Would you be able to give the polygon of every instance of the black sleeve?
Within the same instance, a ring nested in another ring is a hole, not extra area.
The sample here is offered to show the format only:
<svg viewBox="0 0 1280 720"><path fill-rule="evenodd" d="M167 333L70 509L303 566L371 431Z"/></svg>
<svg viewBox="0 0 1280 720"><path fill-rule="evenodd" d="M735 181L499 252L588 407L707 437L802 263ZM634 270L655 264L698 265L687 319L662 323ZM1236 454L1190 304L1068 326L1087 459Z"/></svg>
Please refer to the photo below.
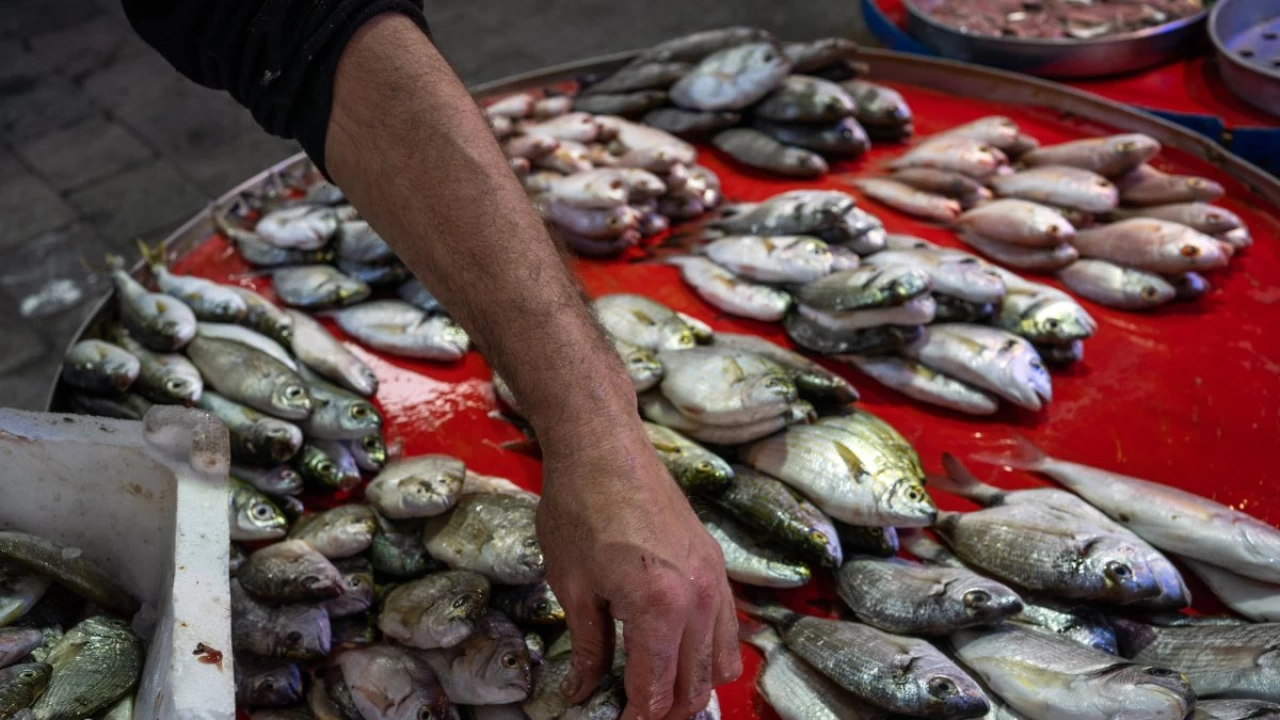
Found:
<svg viewBox="0 0 1280 720"><path fill-rule="evenodd" d="M324 172L324 146L337 63L344 48L361 25L381 13L399 13L411 18L426 32L421 0L123 0L125 11L135 30L182 74L204 86L225 90L251 111L254 118L268 132L286 138L296 138L317 166Z"/></svg>

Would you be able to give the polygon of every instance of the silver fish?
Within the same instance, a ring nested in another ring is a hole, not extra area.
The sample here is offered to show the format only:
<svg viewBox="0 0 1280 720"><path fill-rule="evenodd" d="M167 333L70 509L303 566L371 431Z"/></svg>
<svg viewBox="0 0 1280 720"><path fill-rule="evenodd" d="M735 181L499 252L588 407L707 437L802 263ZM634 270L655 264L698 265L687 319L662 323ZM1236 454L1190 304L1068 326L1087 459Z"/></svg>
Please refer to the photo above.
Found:
<svg viewBox="0 0 1280 720"><path fill-rule="evenodd" d="M1182 564L1192 570L1227 607L1239 614L1259 623L1280 622L1280 585L1268 583L1244 577L1210 564L1187 558L1181 558Z"/></svg>
<svg viewBox="0 0 1280 720"><path fill-rule="evenodd" d="M959 239L984 255L1004 265L1020 269L1034 271L1055 271L1069 265L1079 259L1080 254L1072 245L1064 243L1049 247L1027 247L1006 243L991 239L971 231L966 230L958 234Z"/></svg>
<svg viewBox="0 0 1280 720"><path fill-rule="evenodd" d="M746 635L745 640L764 652L765 664L756 680L756 688L782 720L882 720L888 714L867 704L814 668L785 646L775 630L769 627L763 627Z"/></svg>
<svg viewBox="0 0 1280 720"><path fill-rule="evenodd" d="M0 628L0 669L10 666L27 656L30 652L41 645L44 635L40 629L30 628L15 628Z"/></svg>
<svg viewBox="0 0 1280 720"><path fill-rule="evenodd" d="M451 509L461 496L465 471L462 461L446 455L427 455L397 460L387 464L369 484L365 491L366 500L383 516L393 520L426 517L440 514Z"/></svg>
<svg viewBox="0 0 1280 720"><path fill-rule="evenodd" d="M784 318L784 328L789 338L803 348L823 354L878 354L896 351L919 339L922 333L922 326L882 325L852 332L832 332L795 312Z"/></svg>
<svg viewBox="0 0 1280 720"><path fill-rule="evenodd" d="M981 455L981 459L1048 475L1157 548L1215 565L1264 582L1280 583L1280 531L1256 518L1203 497L1173 487L1050 457L1023 438L1018 438L1008 452Z"/></svg>
<svg viewBox="0 0 1280 720"><path fill-rule="evenodd" d="M531 161L521 158L524 162L521 166L530 166L545 169L564 174L571 174L588 171L594 168L587 151L587 146L569 141L559 141L558 147L549 154L538 157ZM517 176L528 176L528 170L520 172L517 166L516 159L512 157L511 162L512 169L517 172Z"/></svg>
<svg viewBox="0 0 1280 720"><path fill-rule="evenodd" d="M792 379L801 395L812 400L830 400L843 404L858 400L858 394L855 388L844 378L802 355L756 335L729 333L715 333L712 344L716 346L745 351L761 355L781 365Z"/></svg>
<svg viewBox="0 0 1280 720"><path fill-rule="evenodd" d="M591 209L573 206L563 202L552 200L544 205L547 218L573 233L590 239L603 240L613 238L636 227L641 216L640 212L634 208L623 204L607 209Z"/></svg>
<svg viewBox="0 0 1280 720"><path fill-rule="evenodd" d="M1129 133L1100 138L1092 138L1039 147L1021 155L1019 161L1028 166L1057 165L1079 167L1105 176L1112 177L1125 174L1155 157L1161 151L1161 144L1155 139L1141 133Z"/></svg>
<svg viewBox="0 0 1280 720"><path fill-rule="evenodd" d="M463 495L451 513L429 519L424 528L424 543L431 556L457 569L465 569L480 573L494 581L509 584L525 584L541 581L545 573L545 565L534 527L536 503L523 498L501 493Z"/></svg>
<svg viewBox="0 0 1280 720"><path fill-rule="evenodd" d="M626 167L640 167L647 170L666 172L673 164L694 165L698 153L694 146L663 130L633 122L614 116L596 116L597 123L604 122L617 133L615 141L621 152L620 163Z"/></svg>
<svg viewBox="0 0 1280 720"><path fill-rule="evenodd" d="M695 344L694 335L687 323L671 310L660 303L639 295L618 293L602 296L594 301L595 314L610 335L642 348L653 350L692 348Z"/></svg>
<svg viewBox="0 0 1280 720"><path fill-rule="evenodd" d="M1068 294L1054 287L1029 281L1014 273L992 264L989 269L999 275L1005 284L1006 294L996 313L993 325L1034 342L1068 343L1089 338L1097 329L1097 322Z"/></svg>
<svg viewBox="0 0 1280 720"><path fill-rule="evenodd" d="M350 261L369 264L377 264L390 262L396 260L394 252L375 230L365 220L349 220L341 223L336 234L335 245L338 257Z"/></svg>
<svg viewBox="0 0 1280 720"><path fill-rule="evenodd" d="M41 599L50 587L51 579L43 575L14 563L0 560L0 628L9 625L25 616Z"/></svg>
<svg viewBox="0 0 1280 720"><path fill-rule="evenodd" d="M677 311L676 314L690 329L693 334L696 343L701 345L710 344L714 338L715 333L711 326L704 322L686 313Z"/></svg>
<svg viewBox="0 0 1280 720"><path fill-rule="evenodd" d="M275 340L247 327L231 324L201 322L198 326L197 333L201 336L238 342L265 353L269 355L292 370L297 371L297 361Z"/></svg>
<svg viewBox="0 0 1280 720"><path fill-rule="evenodd" d="M967 211L957 219L957 226L996 241L1032 248L1051 248L1070 241L1075 236L1075 228L1060 214L1051 208L1028 201L1014 198L1003 198L979 206Z"/></svg>
<svg viewBox="0 0 1280 720"><path fill-rule="evenodd" d="M709 55L670 88L669 92L672 102L681 107L706 111L740 110L758 101L783 82L790 70L790 63L773 42L756 42L725 49Z"/></svg>
<svg viewBox="0 0 1280 720"><path fill-rule="evenodd" d="M1082 256L1104 260L1156 273L1175 273L1211 269L1225 266L1228 258L1216 240L1181 224L1150 218L1135 218L1080 231L1071 242Z"/></svg>
<svg viewBox="0 0 1280 720"><path fill-rule="evenodd" d="M729 234L754 235L815 235L822 230L842 222L847 214L854 209L856 199L847 193L829 190L794 190L775 195L758 204L746 204L728 207L723 210L720 217L710 223L711 227Z"/></svg>
<svg viewBox="0 0 1280 720"><path fill-rule="evenodd" d="M299 660L318 660L329 654L331 644L331 628L327 613L319 606L299 604L267 605L257 601L243 589L238 580L232 579L230 585L232 613L232 642L236 651L259 656Z"/></svg>
<svg viewBox="0 0 1280 720"><path fill-rule="evenodd" d="M702 424L730 426L747 424L782 414L798 397L797 389L782 367L767 358L750 353L721 348L700 348L659 352L659 359L666 371L660 386L662 394L682 413Z"/></svg>
<svg viewBox="0 0 1280 720"><path fill-rule="evenodd" d="M344 445L335 441L324 441L316 439L303 445L294 462L301 475L311 485L346 492L353 490L360 484L361 477L358 467Z"/></svg>
<svg viewBox="0 0 1280 720"><path fill-rule="evenodd" d="M376 517L376 531L369 552L371 564L378 573L401 581L420 577L443 566L428 555L421 541L421 521L393 522L381 517Z"/></svg>
<svg viewBox="0 0 1280 720"><path fill-rule="evenodd" d="M710 451L670 428L645 421L644 426L648 437L671 475L684 490L692 495L722 490L734 474L728 463ZM646 400L641 398L642 411Z"/></svg>
<svg viewBox="0 0 1280 720"><path fill-rule="evenodd" d="M232 478L231 489L228 499L228 512L230 531L230 539L234 541L258 541L278 539L284 537L288 529L288 521L281 510L268 497L247 484Z"/></svg>
<svg viewBox="0 0 1280 720"><path fill-rule="evenodd" d="M251 466L232 464L230 475L239 479L249 484L259 491L272 496L291 496L300 494L303 488L303 479L297 471L287 465L279 465L271 467Z"/></svg>
<svg viewBox="0 0 1280 720"><path fill-rule="evenodd" d="M534 97L528 93L519 93L499 99L484 107L485 114L490 118L501 117L520 119L531 115L536 101Z"/></svg>
<svg viewBox="0 0 1280 720"><path fill-rule="evenodd" d="M228 398L284 419L297 420L305 419L312 411L312 403L305 384L297 374L282 363L263 352L233 341L197 336L187 347L188 356L209 385Z"/></svg>
<svg viewBox="0 0 1280 720"><path fill-rule="evenodd" d="M991 200L992 193L979 181L964 174L952 171L933 168L906 168L892 172L890 178L925 192L947 196L960 201L962 207L967 209L979 205L980 201Z"/></svg>
<svg viewBox="0 0 1280 720"><path fill-rule="evenodd" d="M518 135L506 139L502 144L503 153L510 158L520 157L538 159L546 156L556 151L560 146L560 142L557 138L544 135ZM535 185L540 181L532 175L523 179L528 190L531 180ZM536 176L555 176L554 173L538 172Z"/></svg>
<svg viewBox="0 0 1280 720"><path fill-rule="evenodd" d="M301 700L303 691L302 676L296 664L290 662L261 659L243 652L235 661L234 665L236 704L248 707L278 707L291 705Z"/></svg>
<svg viewBox="0 0 1280 720"><path fill-rule="evenodd" d="M782 44L782 50L791 63L793 72L802 73L820 69L843 59L849 59L855 56L858 48L857 43L850 39L839 37L829 37L807 42L786 42Z"/></svg>
<svg viewBox="0 0 1280 720"><path fill-rule="evenodd" d="M367 284L372 288L378 288L390 285L399 285L412 276L411 272L402 262L395 260L381 264L370 264L353 261L343 258L338 258L335 264L339 270L353 280Z"/></svg>
<svg viewBox="0 0 1280 720"><path fill-rule="evenodd" d="M29 706L45 691L53 670L48 664L41 662L28 662L4 669L0 669L0 712L7 720L35 720Z"/></svg>
<svg viewBox="0 0 1280 720"><path fill-rule="evenodd" d="M580 143L592 143L599 137L601 127L593 115L583 112L574 112L534 122L523 122L518 125L518 129L525 134L543 136L559 140Z"/></svg>
<svg viewBox="0 0 1280 720"><path fill-rule="evenodd" d="M362 718L376 718L388 720L418 720L424 718L447 718L455 716L449 700L435 674L423 659L411 651L392 645L383 644L348 650L338 655L335 661L350 692L352 704Z"/></svg>
<svg viewBox="0 0 1280 720"><path fill-rule="evenodd" d="M1116 210L1114 214L1120 218L1141 217L1153 218L1182 224L1207 235L1219 235L1243 227L1243 223L1236 214L1224 208L1201 202L1184 202L1135 208L1124 208Z"/></svg>
<svg viewBox="0 0 1280 720"><path fill-rule="evenodd" d="M981 141L964 137L944 136L926 140L895 160L889 167L894 170L910 168L930 168L957 172L979 179L991 176L1003 165L1007 164L1007 157L997 148Z"/></svg>
<svg viewBox="0 0 1280 720"><path fill-rule="evenodd" d="M1019 127L1015 122L1005 116L987 116L955 127L938 134L947 137L966 138L980 141L1002 150L1006 150L1017 145L1020 132Z"/></svg>
<svg viewBox="0 0 1280 720"><path fill-rule="evenodd" d="M99 340L81 340L70 348L65 356L60 378L68 384L91 392L102 393L124 392L129 389L140 373L141 363L137 357L116 345Z"/></svg>
<svg viewBox="0 0 1280 720"><path fill-rule="evenodd" d="M857 525L892 525L900 527L926 526L932 523L938 511L923 488L923 476L918 457L907 441L890 426L865 411L855 410L851 416L822 418L816 425L793 425L781 434L753 443L741 452L747 465L787 483L815 502L822 510L835 519Z"/></svg>
<svg viewBox="0 0 1280 720"><path fill-rule="evenodd" d="M351 391L367 397L373 395L378 387L375 373L320 324L308 315L299 311L289 310L293 328L291 348L301 362L309 368Z"/></svg>
<svg viewBox="0 0 1280 720"><path fill-rule="evenodd" d="M150 349L160 352L170 352L183 348L196 334L196 317L190 307L172 295L149 292L123 269L123 260L113 256L107 259L112 266L111 276L119 303L121 320L131 333Z"/></svg>
<svg viewBox="0 0 1280 720"><path fill-rule="evenodd" d="M330 265L309 265L276 269L272 274L272 288L284 304L304 309L313 310L352 305L367 299L371 291L368 284L347 275Z"/></svg>
<svg viewBox="0 0 1280 720"><path fill-rule="evenodd" d="M617 115L634 117L656 108L664 106L669 98L664 90L649 89L615 94L597 93L576 96L573 100L573 110L610 115Z"/></svg>
<svg viewBox="0 0 1280 720"><path fill-rule="evenodd" d="M695 62L717 51L747 43L772 39L772 35L766 30L744 26L731 26L692 33L667 40L642 51L636 62L659 62L680 61Z"/></svg>
<svg viewBox="0 0 1280 720"><path fill-rule="evenodd" d="M956 220L961 213L961 207L959 202L951 198L922 191L904 183L887 178L858 178L847 181L872 199L905 213L933 221L946 223Z"/></svg>
<svg viewBox="0 0 1280 720"><path fill-rule="evenodd" d="M1253 239L1249 230L1244 227L1240 227L1215 235L1216 239L1230 246L1237 251L1250 247L1253 243Z"/></svg>
<svg viewBox="0 0 1280 720"><path fill-rule="evenodd" d="M155 254L140 243L144 259L148 264L157 286L161 292L179 299L189 307L199 320L214 322L238 322L245 316L248 310L245 300L231 287L198 276L174 274L164 264L162 250Z"/></svg>
<svg viewBox="0 0 1280 720"><path fill-rule="evenodd" d="M286 462L295 456L302 445L303 435L299 427L292 423L265 415L211 391L204 391L197 405L220 420L227 427L230 437L232 457L237 462L266 465Z"/></svg>
<svg viewBox="0 0 1280 720"><path fill-rule="evenodd" d="M490 585L487 579L478 573L454 570L436 573L395 587L387 594L378 618L379 627L388 637L411 647L426 649L456 646L472 634L478 621L485 613L490 597Z"/></svg>
<svg viewBox="0 0 1280 720"><path fill-rule="evenodd" d="M834 312L842 312L899 306L915 298L925 295L932 287L930 276L922 271L908 266L867 264L848 271L834 273L795 289L795 296L799 303L812 309Z"/></svg>
<svg viewBox="0 0 1280 720"><path fill-rule="evenodd" d="M382 469L387 461L388 453L387 446L381 434L375 433L356 440L346 441L341 442L353 458L360 469L367 472L376 472Z"/></svg>
<svg viewBox="0 0 1280 720"><path fill-rule="evenodd" d="M1001 277L984 263L965 255L934 252L927 249L909 249L905 250L886 250L868 256L865 260L866 264L882 267L888 266L909 267L924 271L930 278L933 291L974 303L982 304L999 302L1005 295L1005 284Z"/></svg>
<svg viewBox="0 0 1280 720"><path fill-rule="evenodd" d="M964 627L995 624L1022 611L1023 605L1018 594L1003 584L961 568L923 565L897 558L884 559L865 556L854 556L847 559L835 574L838 593L859 620L887 632L917 635L934 635L945 634Z"/></svg>
<svg viewBox="0 0 1280 720"><path fill-rule="evenodd" d="M909 124L912 119L911 109L901 94L890 88L865 81L855 79L840 83L855 101L857 106L856 117L864 125L887 126L901 126Z"/></svg>
<svg viewBox="0 0 1280 720"><path fill-rule="evenodd" d="M580 208L610 209L626 203L629 196L629 187L619 170L610 168L600 168L568 176L559 176L545 183L544 197L553 201Z"/></svg>
<svg viewBox="0 0 1280 720"><path fill-rule="evenodd" d="M806 565L788 557L786 553L764 545L753 538L751 532L726 516L708 508L699 508L698 515L707 531L720 547L724 557L726 571L730 580L753 586L780 588L800 587L808 583L812 574Z"/></svg>
<svg viewBox="0 0 1280 720"><path fill-rule="evenodd" d="M273 267L331 262L336 256L332 249L325 247L314 250L301 250L277 247L254 232L235 226L222 213L214 212L213 217L214 225L235 247L241 257L252 265L259 267Z"/></svg>
<svg viewBox="0 0 1280 720"><path fill-rule="evenodd" d="M805 305L797 306L798 314L815 326L833 334L840 335L855 333L861 330L886 325L914 326L926 324L933 321L936 313L936 304L932 296L926 294L911 299L900 305L844 312L830 312L813 309Z"/></svg>
<svg viewBox="0 0 1280 720"><path fill-rule="evenodd" d="M664 90L691 70L693 66L687 62L672 62L656 61L646 62L638 60L623 67L599 81L588 85L580 94L587 95L598 93L621 93L655 89Z"/></svg>
<svg viewBox="0 0 1280 720"><path fill-rule="evenodd" d="M375 513L367 506L349 504L301 516L289 531L289 538L305 541L327 558L332 559L346 558L363 552L371 546L377 525Z"/></svg>
<svg viewBox="0 0 1280 720"><path fill-rule="evenodd" d="M1018 712L1033 720L1176 720L1185 717L1194 705L1194 695L1185 679L1178 672L1118 661L1116 657L1066 640L1008 625L1002 627L982 630L961 630L951 637L959 660L978 673L992 690Z"/></svg>
<svg viewBox="0 0 1280 720"><path fill-rule="evenodd" d="M753 114L764 119L779 122L819 123L834 122L853 115L856 110L856 103L839 84L821 78L802 75L790 75L753 109Z"/></svg>
<svg viewBox="0 0 1280 720"><path fill-rule="evenodd" d="M490 610L477 619L475 631L458 645L452 647L419 651L418 655L430 665L450 699L461 704L499 704L521 702L528 698L531 690L531 663L522 632L508 619L497 610Z"/></svg>
<svg viewBox="0 0 1280 720"><path fill-rule="evenodd" d="M1115 632L1105 615L1095 606L1084 604L1074 605L1053 600L1043 596L1024 595L1024 608L1022 612L1010 620L1023 627L1050 634L1114 655L1118 654Z"/></svg>
<svg viewBox="0 0 1280 720"><path fill-rule="evenodd" d="M791 296L782 290L745 280L707 258L696 256L676 256L667 258L665 262L677 266L683 279L706 301L729 314L769 322L775 322L782 319L791 304Z"/></svg>
<svg viewBox="0 0 1280 720"><path fill-rule="evenodd" d="M397 295L403 300L429 313L437 313L444 312L443 304L416 278L411 278L397 289Z"/></svg>
<svg viewBox="0 0 1280 720"><path fill-rule="evenodd" d="M235 575L244 589L256 599L269 603L314 602L333 599L343 594L342 578L337 568L307 543L299 540L290 540L269 545L252 553Z"/></svg>
<svg viewBox="0 0 1280 720"><path fill-rule="evenodd" d="M1230 699L1198 700L1194 713L1189 716L1189 720L1275 720L1280 717L1280 704L1255 700Z"/></svg>
<svg viewBox="0 0 1280 720"><path fill-rule="evenodd" d="M893 356L837 355L835 359L849 363L882 384L917 400L972 415L993 415L999 408L998 400L983 390L933 370L918 362Z"/></svg>
<svg viewBox="0 0 1280 720"><path fill-rule="evenodd" d="M857 156L869 149L870 141L864 128L853 117L846 117L835 122L815 125L780 123L755 118L752 122L753 127L781 143L802 148L826 155L849 156Z"/></svg>
<svg viewBox="0 0 1280 720"><path fill-rule="evenodd" d="M1084 169L1054 165L1046 165L1007 175L993 177L990 182L992 188L998 196L1017 198L1094 213L1104 213L1115 209L1119 201L1119 193L1115 185L1102 176Z"/></svg>
<svg viewBox="0 0 1280 720"><path fill-rule="evenodd" d="M1140 270L1118 266L1101 260L1081 259L1058 272L1059 277L1072 292L1104 306L1129 310L1138 310L1154 308L1173 300L1176 294L1174 286L1158 275Z"/></svg>
<svg viewBox="0 0 1280 720"><path fill-rule="evenodd" d="M470 339L464 330L448 317L440 315L430 316L418 308L399 300L377 300L333 312L332 316L343 331L367 346L398 356L445 361L459 360L465 354L470 344Z"/></svg>
<svg viewBox="0 0 1280 720"><path fill-rule="evenodd" d="M766 133L750 128L735 128L721 131L714 136L712 143L719 149L743 164L785 176L806 178L824 175L830 168L821 155L804 148L783 144Z"/></svg>
<svg viewBox="0 0 1280 720"><path fill-rule="evenodd" d="M332 207L317 205L302 204L272 211L263 216L255 225L254 232L265 241L279 248L303 250L316 250L326 244L337 232L340 220L345 218Z"/></svg>
<svg viewBox="0 0 1280 720"><path fill-rule="evenodd" d="M671 107L665 107L651 110L644 115L642 121L646 124L680 137L694 137L714 133L737 125L741 119L741 114L731 111L707 112Z"/></svg>
<svg viewBox="0 0 1280 720"><path fill-rule="evenodd" d="M379 432L383 424L382 414L371 403L358 395L323 381L311 371L304 369L301 374L306 382L313 406L312 414L298 425L309 438L319 440L356 440Z"/></svg>
<svg viewBox="0 0 1280 720"><path fill-rule="evenodd" d="M837 684L865 701L891 712L930 718L975 718L987 714L989 705L981 689L973 679L926 641L887 633L863 624L801 615L777 606L756 607L740 602L738 608L775 626L787 647Z"/></svg>
<svg viewBox="0 0 1280 720"><path fill-rule="evenodd" d="M1026 340L998 329L957 323L945 323L927 327L919 340L904 348L904 355L933 369L993 393L1021 407L1036 411L1052 399L1052 386L1050 377L1035 349Z"/></svg>
<svg viewBox="0 0 1280 720"><path fill-rule="evenodd" d="M91 716L111 706L136 686L142 673L144 658L143 642L131 631L128 621L97 615L85 619L68 632L49 652L46 661L53 669L47 687L31 707L34 718L41 720L77 720Z"/></svg>
<svg viewBox="0 0 1280 720"><path fill-rule="evenodd" d="M248 308L248 312L244 319L244 324L262 334L272 338L278 342L288 345L292 334L292 319L285 311L255 292L245 288L236 287L235 289L245 300Z"/></svg>
<svg viewBox="0 0 1280 720"><path fill-rule="evenodd" d="M833 259L827 244L816 238L805 236L727 236L713 241L703 249L709 259L746 279L768 283L808 283L831 273Z"/></svg>
<svg viewBox="0 0 1280 720"><path fill-rule="evenodd" d="M1124 618L1112 618L1122 655L1139 663L1156 665L1184 673L1197 695L1208 697L1238 697L1280 702L1280 671L1273 662L1280 645L1280 624L1248 624L1232 626L1209 625L1166 627L1148 625Z"/></svg>
<svg viewBox="0 0 1280 720"><path fill-rule="evenodd" d="M811 421L817 416L813 406L805 401L798 400L791 403L782 413L749 423L730 425L714 425L701 423L686 416L659 392L653 391L642 394L639 399L641 412L645 418L666 428L678 431L697 441L718 445L737 445L766 437L794 423Z"/></svg>

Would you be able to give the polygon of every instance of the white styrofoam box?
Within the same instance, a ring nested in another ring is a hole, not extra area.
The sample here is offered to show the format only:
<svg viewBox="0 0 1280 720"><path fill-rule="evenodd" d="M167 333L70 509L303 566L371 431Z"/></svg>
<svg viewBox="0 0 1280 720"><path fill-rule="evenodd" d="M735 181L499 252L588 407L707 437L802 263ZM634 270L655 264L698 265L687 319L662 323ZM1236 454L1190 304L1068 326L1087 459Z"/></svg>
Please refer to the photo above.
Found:
<svg viewBox="0 0 1280 720"><path fill-rule="evenodd" d="M228 488L229 448L226 427L202 411L170 406L155 406L142 422L0 409L0 528L34 533L78 549L101 566L144 604L134 623L147 644L147 658L135 705L134 720L231 720L235 715L228 575ZM221 663L204 662L196 652L199 645L223 653Z"/></svg>

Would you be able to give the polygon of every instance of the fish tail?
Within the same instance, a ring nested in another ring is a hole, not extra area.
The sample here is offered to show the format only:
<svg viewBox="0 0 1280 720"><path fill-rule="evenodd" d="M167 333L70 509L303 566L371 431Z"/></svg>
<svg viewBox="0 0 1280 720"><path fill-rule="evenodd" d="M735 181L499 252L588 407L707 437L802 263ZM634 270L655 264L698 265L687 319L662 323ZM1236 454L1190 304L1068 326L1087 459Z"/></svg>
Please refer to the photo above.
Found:
<svg viewBox="0 0 1280 720"><path fill-rule="evenodd" d="M164 257L164 252L161 244L153 248L140 238L136 238L135 242L139 250L144 263L154 271L165 266Z"/></svg>
<svg viewBox="0 0 1280 720"><path fill-rule="evenodd" d="M928 535L922 529L916 528L898 530L900 545L910 553L921 560L938 563L951 561L954 557L944 546Z"/></svg>
<svg viewBox="0 0 1280 720"><path fill-rule="evenodd" d="M1051 459L1047 454L1022 435L1014 434L1011 438L1002 442L1000 448L971 455L972 459L980 462L997 465L1003 465L1022 470L1033 471L1041 471L1047 466Z"/></svg>
<svg viewBox="0 0 1280 720"><path fill-rule="evenodd" d="M749 643L763 652L767 657L775 651L782 643L781 638L772 626L753 622L740 623L739 632L740 640Z"/></svg>
<svg viewBox="0 0 1280 720"><path fill-rule="evenodd" d="M997 505L1004 491L982 482L975 476L954 456L945 452L941 460L946 476L930 475L929 479L931 483L950 493L966 498L983 505Z"/></svg>
<svg viewBox="0 0 1280 720"><path fill-rule="evenodd" d="M771 625L782 628L788 626L798 619L799 615L776 603L768 602L768 604L752 602L744 598L737 598L734 603L738 609L750 617L767 622Z"/></svg>

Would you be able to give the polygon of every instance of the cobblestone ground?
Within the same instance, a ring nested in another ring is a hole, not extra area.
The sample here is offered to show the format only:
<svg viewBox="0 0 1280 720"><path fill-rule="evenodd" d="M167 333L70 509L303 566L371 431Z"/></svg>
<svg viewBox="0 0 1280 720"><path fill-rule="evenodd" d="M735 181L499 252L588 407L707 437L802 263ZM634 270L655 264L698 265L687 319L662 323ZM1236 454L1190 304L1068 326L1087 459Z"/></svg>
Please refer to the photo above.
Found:
<svg viewBox="0 0 1280 720"><path fill-rule="evenodd" d="M0 406L40 409L69 339L108 286L100 270L108 253L136 258L136 240L155 242L228 188L298 149L295 143L265 135L230 97L198 86L181 77L132 33L117 0L4 0L0 20L0 333L5 351L0 357ZM866 40L855 0L812 0L790 3L749 0L726 2L575 0L426 0L427 12L435 40L466 82L476 83L561 62L647 45L682 32L731 24L750 24L769 28L789 40L839 34Z"/></svg>

